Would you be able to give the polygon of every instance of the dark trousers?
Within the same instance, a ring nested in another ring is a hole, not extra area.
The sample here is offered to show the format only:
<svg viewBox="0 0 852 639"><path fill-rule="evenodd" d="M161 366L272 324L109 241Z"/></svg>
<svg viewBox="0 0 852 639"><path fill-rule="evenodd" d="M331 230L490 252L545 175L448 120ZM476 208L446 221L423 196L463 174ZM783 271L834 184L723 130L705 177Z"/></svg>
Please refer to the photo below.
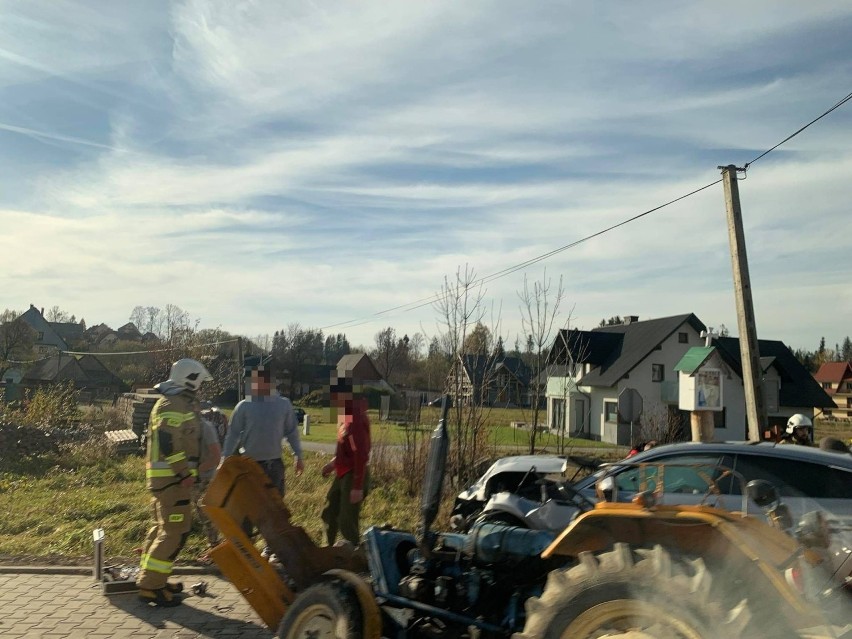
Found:
<svg viewBox="0 0 852 639"><path fill-rule="evenodd" d="M278 459L262 460L255 460L262 469L283 499L285 484L285 471L282 459ZM255 533L255 527L246 519L242 523L242 528L248 538L252 538Z"/></svg>
<svg viewBox="0 0 852 639"><path fill-rule="evenodd" d="M343 538L355 545L360 545L360 533L359 522L360 510L364 500L355 505L350 502L350 493L352 489L353 473L349 472L341 477L335 477L326 497L326 504L321 516L324 524L328 545L333 545L339 531ZM365 500L369 489L369 472L365 469L364 491Z"/></svg>

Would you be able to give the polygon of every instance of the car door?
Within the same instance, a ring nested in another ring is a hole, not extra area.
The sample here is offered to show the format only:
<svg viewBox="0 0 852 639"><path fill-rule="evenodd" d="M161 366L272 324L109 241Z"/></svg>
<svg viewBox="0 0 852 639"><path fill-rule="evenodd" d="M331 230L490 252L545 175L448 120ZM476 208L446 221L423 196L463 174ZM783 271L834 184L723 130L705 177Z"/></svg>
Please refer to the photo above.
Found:
<svg viewBox="0 0 852 639"><path fill-rule="evenodd" d="M696 451L695 453L682 453L642 460L644 463L624 468L613 476L616 489L616 500L629 502L638 491L656 491L661 481L663 495L661 503L670 504L692 505L702 503L717 503L721 507L733 510L737 508L730 497L732 482L725 472L733 466L733 457L727 454ZM714 481L719 492L718 498L704 499Z"/></svg>

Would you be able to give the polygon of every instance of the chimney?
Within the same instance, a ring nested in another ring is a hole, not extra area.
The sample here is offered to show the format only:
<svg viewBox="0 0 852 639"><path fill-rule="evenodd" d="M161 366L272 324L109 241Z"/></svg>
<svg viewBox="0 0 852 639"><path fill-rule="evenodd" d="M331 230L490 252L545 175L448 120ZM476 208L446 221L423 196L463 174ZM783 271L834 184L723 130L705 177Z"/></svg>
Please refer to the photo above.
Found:
<svg viewBox="0 0 852 639"><path fill-rule="evenodd" d="M623 319L623 325L628 325L635 322L638 322L639 318L638 316L634 315L626 315Z"/></svg>
<svg viewBox="0 0 852 639"><path fill-rule="evenodd" d="M40 313L43 317L44 315L44 308L43 306L40 310Z"/></svg>

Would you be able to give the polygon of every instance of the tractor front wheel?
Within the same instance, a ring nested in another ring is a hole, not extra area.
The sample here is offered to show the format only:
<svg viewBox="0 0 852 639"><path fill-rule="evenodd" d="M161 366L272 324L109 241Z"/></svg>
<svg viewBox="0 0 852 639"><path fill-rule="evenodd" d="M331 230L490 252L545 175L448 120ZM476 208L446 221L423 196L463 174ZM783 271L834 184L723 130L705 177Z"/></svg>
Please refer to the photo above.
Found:
<svg viewBox="0 0 852 639"><path fill-rule="evenodd" d="M712 581L710 573L702 560L676 561L661 547L633 551L627 544L616 544L614 550L600 554L582 553L577 566L551 571L541 597L532 597L526 604L527 618L523 633L514 635L515 639L601 639L605 638L636 639L737 639L742 637L751 618L745 599L725 609L710 599Z"/></svg>
<svg viewBox="0 0 852 639"><path fill-rule="evenodd" d="M342 580L332 580L313 585L300 594L288 609L279 626L277 635L279 639L363 639L363 615L357 595L353 587Z"/></svg>

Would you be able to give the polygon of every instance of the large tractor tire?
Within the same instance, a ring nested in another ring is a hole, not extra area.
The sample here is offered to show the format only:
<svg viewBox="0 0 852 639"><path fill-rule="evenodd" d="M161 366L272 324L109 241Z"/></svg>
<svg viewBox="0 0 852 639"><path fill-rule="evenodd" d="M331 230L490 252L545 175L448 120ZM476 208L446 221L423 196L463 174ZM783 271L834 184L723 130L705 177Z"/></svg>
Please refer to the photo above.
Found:
<svg viewBox="0 0 852 639"><path fill-rule="evenodd" d="M751 617L746 601L732 596L724 606L712 599L713 579L702 559L676 561L661 546L633 551L627 544L616 544L614 550L599 554L581 553L578 565L550 572L542 597L532 597L526 604L527 618L523 633L514 635L515 639L700 639L739 639L745 636ZM716 575L717 588L724 579L724 575ZM763 636L787 636L785 632Z"/></svg>
<svg viewBox="0 0 852 639"><path fill-rule="evenodd" d="M349 584L340 580L332 580L313 585L300 594L287 611L280 624L277 635L279 639L363 639L363 614L355 589Z"/></svg>

